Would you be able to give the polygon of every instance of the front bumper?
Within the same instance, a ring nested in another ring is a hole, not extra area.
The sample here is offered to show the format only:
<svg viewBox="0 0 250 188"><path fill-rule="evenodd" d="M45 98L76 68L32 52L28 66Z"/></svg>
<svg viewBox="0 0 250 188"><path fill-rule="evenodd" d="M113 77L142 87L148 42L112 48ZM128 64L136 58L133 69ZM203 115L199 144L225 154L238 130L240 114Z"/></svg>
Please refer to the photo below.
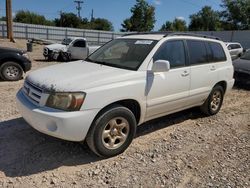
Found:
<svg viewBox="0 0 250 188"><path fill-rule="evenodd" d="M93 121L99 110L97 109L83 111L71 112L66 112L53 109L46 107L39 107L30 102L23 93L20 89L16 96L17 104L19 110L25 120L35 129L45 134L65 140L74 141L82 141L84 140Z"/></svg>
<svg viewBox="0 0 250 188"><path fill-rule="evenodd" d="M231 80L227 82L227 86L226 93L227 93L233 88L235 81L235 79L231 79Z"/></svg>
<svg viewBox="0 0 250 188"><path fill-rule="evenodd" d="M32 66L32 64L30 60L26 60L28 61L24 62L24 71L26 72L30 70Z"/></svg>

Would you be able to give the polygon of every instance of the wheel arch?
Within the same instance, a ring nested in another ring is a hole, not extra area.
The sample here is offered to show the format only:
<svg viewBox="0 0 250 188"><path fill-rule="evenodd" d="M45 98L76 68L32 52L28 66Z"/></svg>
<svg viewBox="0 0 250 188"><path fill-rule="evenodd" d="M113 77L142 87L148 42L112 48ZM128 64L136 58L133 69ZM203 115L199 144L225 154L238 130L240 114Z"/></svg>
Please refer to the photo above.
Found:
<svg viewBox="0 0 250 188"><path fill-rule="evenodd" d="M94 120L95 121L98 116L99 118L99 115L103 113L108 109L112 108L112 106L116 105L120 105L125 107L129 109L134 115L136 119L137 125L140 121L141 117L141 107L140 103L136 100L132 99L122 99L124 100L120 100L107 105L100 110L95 117Z"/></svg>
<svg viewBox="0 0 250 188"><path fill-rule="evenodd" d="M213 88L216 86L221 86L223 88L224 92L225 93L227 89L227 82L225 81L221 81L217 83L216 83Z"/></svg>

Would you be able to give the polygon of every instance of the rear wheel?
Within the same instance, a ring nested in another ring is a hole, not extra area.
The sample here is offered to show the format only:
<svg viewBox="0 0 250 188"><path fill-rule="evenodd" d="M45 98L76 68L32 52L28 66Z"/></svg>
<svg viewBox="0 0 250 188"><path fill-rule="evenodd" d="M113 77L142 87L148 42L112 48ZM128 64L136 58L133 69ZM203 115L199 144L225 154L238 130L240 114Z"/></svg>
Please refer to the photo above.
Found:
<svg viewBox="0 0 250 188"><path fill-rule="evenodd" d="M0 68L1 75L0 73L0 75L3 80L8 81L16 81L21 79L23 75L23 70L22 68L18 63L14 62L5 62Z"/></svg>
<svg viewBox="0 0 250 188"><path fill-rule="evenodd" d="M217 114L219 112L223 102L224 96L224 90L221 86L217 85L212 90L210 94L203 105L201 107L202 112L209 116Z"/></svg>
<svg viewBox="0 0 250 188"><path fill-rule="evenodd" d="M93 152L100 156L105 157L111 157L119 154L125 151L132 141L135 135L136 131L136 120L133 113L128 109L119 105L115 105L108 109L100 115L98 117L93 123L90 129L86 139L88 145Z"/></svg>

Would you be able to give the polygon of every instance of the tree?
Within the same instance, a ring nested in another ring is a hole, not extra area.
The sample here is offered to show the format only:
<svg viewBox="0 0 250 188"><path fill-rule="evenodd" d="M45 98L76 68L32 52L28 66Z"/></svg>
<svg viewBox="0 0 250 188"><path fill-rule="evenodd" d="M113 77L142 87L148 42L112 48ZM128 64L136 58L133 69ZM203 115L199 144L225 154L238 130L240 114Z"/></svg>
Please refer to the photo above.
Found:
<svg viewBox="0 0 250 188"><path fill-rule="evenodd" d="M182 31L187 31L187 26L185 20L180 19L176 18L175 19L173 22L168 21L167 20L165 24L163 24L160 30L161 31L180 31L184 32Z"/></svg>
<svg viewBox="0 0 250 188"><path fill-rule="evenodd" d="M93 18L90 22L85 20L86 21L82 22L82 28L89 29L100 30L109 31L113 31L114 29L112 24L109 20L102 18Z"/></svg>
<svg viewBox="0 0 250 188"><path fill-rule="evenodd" d="M2 17L1 16L0 21L6 21L6 17Z"/></svg>
<svg viewBox="0 0 250 188"><path fill-rule="evenodd" d="M65 27L80 28L81 22L82 20L73 13L61 13L59 20L57 17L54 21L56 26L61 27Z"/></svg>
<svg viewBox="0 0 250 188"><path fill-rule="evenodd" d="M172 22L168 21L166 21L166 23L162 25L161 29L158 31L172 31Z"/></svg>
<svg viewBox="0 0 250 188"><path fill-rule="evenodd" d="M220 23L220 19L219 12L212 10L213 9L209 6L204 6L198 13L190 15L190 19L189 30L198 31L211 31L220 30L221 28Z"/></svg>
<svg viewBox="0 0 250 188"><path fill-rule="evenodd" d="M77 15L76 15L73 13L61 13L61 15L59 19L55 19L55 25L61 27L68 27L86 29L102 30L109 31L113 31L113 26L111 22L106 19L102 18L92 18L90 22L87 18L80 19Z"/></svg>
<svg viewBox="0 0 250 188"><path fill-rule="evenodd" d="M52 21L48 20L42 15L41 15L28 11L20 10L22 11L18 11L15 16L13 20L14 20L14 22L26 23L31 24L48 25L54 25Z"/></svg>
<svg viewBox="0 0 250 188"><path fill-rule="evenodd" d="M132 28L132 24L129 18L128 18L124 20L122 25L123 29L120 30L123 32L130 31L134 30Z"/></svg>
<svg viewBox="0 0 250 188"><path fill-rule="evenodd" d="M221 12L221 17L223 25L227 30L245 30L250 29L250 0L222 0L222 3L224 4L221 5L225 10Z"/></svg>
<svg viewBox="0 0 250 188"><path fill-rule="evenodd" d="M131 17L124 20L122 24L122 28L121 31L136 31L141 32L146 31L150 31L154 28L155 18L155 7L150 5L144 0L136 0L136 4L131 9L132 16Z"/></svg>
<svg viewBox="0 0 250 188"><path fill-rule="evenodd" d="M173 30L174 31L187 31L187 28L185 20L180 19L176 18L175 19L172 24Z"/></svg>

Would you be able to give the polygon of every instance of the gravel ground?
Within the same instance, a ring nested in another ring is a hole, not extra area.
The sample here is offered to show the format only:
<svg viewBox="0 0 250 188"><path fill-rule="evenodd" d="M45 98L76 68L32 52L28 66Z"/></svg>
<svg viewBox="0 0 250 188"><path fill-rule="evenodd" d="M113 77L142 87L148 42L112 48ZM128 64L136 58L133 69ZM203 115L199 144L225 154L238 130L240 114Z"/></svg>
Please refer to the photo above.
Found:
<svg viewBox="0 0 250 188"><path fill-rule="evenodd" d="M196 108L184 111L152 121L138 127L136 138L128 149L121 155L107 159L98 158L90 151L86 145L59 140L42 134L32 129L21 117L16 107L15 100L16 91L23 85L23 80L16 82L0 82L0 187L227 187L250 187L250 93L248 87L235 87L225 98L224 104L221 110L217 115L210 117L204 117ZM42 61L42 46L34 46L34 53L30 54L33 61L33 70L56 62L47 63ZM25 41L19 41L14 45L0 39L0 46L25 47Z"/></svg>

